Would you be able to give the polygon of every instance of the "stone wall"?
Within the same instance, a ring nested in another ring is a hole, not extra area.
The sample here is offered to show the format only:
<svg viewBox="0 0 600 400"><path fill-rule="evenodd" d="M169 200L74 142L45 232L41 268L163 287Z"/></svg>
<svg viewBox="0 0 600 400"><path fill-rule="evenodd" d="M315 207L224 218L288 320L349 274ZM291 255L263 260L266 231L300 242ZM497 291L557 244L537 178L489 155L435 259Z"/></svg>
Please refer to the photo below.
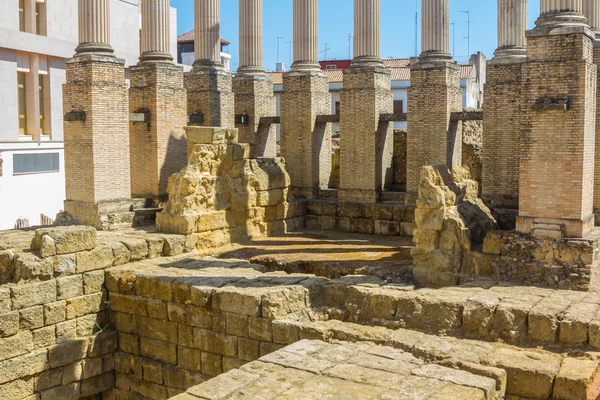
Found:
<svg viewBox="0 0 600 400"><path fill-rule="evenodd" d="M215 128L187 127L189 157L187 166L169 179L169 199L163 211L157 215L157 229L162 232L186 235L200 249L216 247L247 239L279 234L303 227L305 211L305 201L295 201L290 192L290 180L283 158L251 158L250 145L237 143L237 131Z"/></svg>
<svg viewBox="0 0 600 400"><path fill-rule="evenodd" d="M314 199L308 201L307 206L306 227L310 229L368 234L373 234L389 236L412 236L412 231L415 226L414 221L414 206L410 205L387 203L340 202L336 200Z"/></svg>
<svg viewBox="0 0 600 400"><path fill-rule="evenodd" d="M5 231L0 238L0 399L76 399L95 395L113 387L115 380L113 354L117 349L118 335L111 327L107 310L109 302L104 284L106 268L140 259L184 252L185 237L147 235L143 238L139 237L113 235L99 239L93 227L61 227L36 230L34 241L31 232Z"/></svg>

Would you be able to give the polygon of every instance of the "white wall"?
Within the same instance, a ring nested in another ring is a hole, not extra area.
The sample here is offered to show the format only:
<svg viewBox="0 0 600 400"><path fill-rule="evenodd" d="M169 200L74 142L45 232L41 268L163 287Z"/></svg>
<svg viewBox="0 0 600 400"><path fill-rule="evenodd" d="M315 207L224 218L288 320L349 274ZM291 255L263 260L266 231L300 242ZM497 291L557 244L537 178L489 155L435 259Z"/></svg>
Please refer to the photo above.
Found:
<svg viewBox="0 0 600 400"><path fill-rule="evenodd" d="M133 65L137 64L139 56L140 36L140 20L138 4L138 0L112 0L110 5L111 43L115 51L115 55L126 60L126 65Z"/></svg>
<svg viewBox="0 0 600 400"><path fill-rule="evenodd" d="M17 140L18 136L18 112L17 77L17 51L0 48L0 142L7 141Z"/></svg>
<svg viewBox="0 0 600 400"><path fill-rule="evenodd" d="M73 46L73 53L78 41L78 2L71 0L46 0L47 20L47 36L51 38L72 42Z"/></svg>
<svg viewBox="0 0 600 400"><path fill-rule="evenodd" d="M19 30L19 17L18 0L0 0L0 27L12 30Z"/></svg>
<svg viewBox="0 0 600 400"><path fill-rule="evenodd" d="M3 160L3 174L0 178L0 230L13 228L17 219L23 217L28 218L31 226L40 224L40 212L53 219L63 207L63 201L65 197L64 162L64 156L62 144L49 144L45 150L34 150L37 143L29 144L32 150L18 149L26 147L25 144L6 149L0 150L0 156ZM45 173L13 176L13 154L35 152L59 153L60 163L60 173Z"/></svg>
<svg viewBox="0 0 600 400"><path fill-rule="evenodd" d="M49 57L48 59L50 83L50 89L51 123L51 137L53 141L64 141L63 126L63 111L62 94L63 86L66 82L66 73L64 60L59 58Z"/></svg>

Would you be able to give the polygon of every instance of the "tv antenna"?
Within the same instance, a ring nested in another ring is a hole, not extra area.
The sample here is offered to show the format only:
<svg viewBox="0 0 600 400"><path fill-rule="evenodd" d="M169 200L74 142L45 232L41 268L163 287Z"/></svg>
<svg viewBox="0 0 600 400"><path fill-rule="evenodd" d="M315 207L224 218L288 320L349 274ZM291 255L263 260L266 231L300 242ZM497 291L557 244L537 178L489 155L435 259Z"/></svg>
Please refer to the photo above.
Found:
<svg viewBox="0 0 600 400"><path fill-rule="evenodd" d="M287 42L283 42L283 44L289 44L289 62L288 66L291 67L292 50L292 41L285 41Z"/></svg>
<svg viewBox="0 0 600 400"><path fill-rule="evenodd" d="M280 41L284 38L282 37L277 37L277 61L278 65L280 61L279 55L280 45Z"/></svg>
<svg viewBox="0 0 600 400"><path fill-rule="evenodd" d="M324 50L319 53L324 53L324 59L327 60L327 54L328 50L332 49L331 48L329 43L324 43L324 47L325 46Z"/></svg>
<svg viewBox="0 0 600 400"><path fill-rule="evenodd" d="M348 59L349 59L353 58L351 57L352 39L353 37L351 33L349 33L348 36L348 41L349 45L348 50Z"/></svg>
<svg viewBox="0 0 600 400"><path fill-rule="evenodd" d="M467 18L468 30L467 36L463 39L467 39L468 47L467 56L469 59L471 55L470 52L470 23L471 25L470 16L470 11L461 11L459 12L467 14Z"/></svg>

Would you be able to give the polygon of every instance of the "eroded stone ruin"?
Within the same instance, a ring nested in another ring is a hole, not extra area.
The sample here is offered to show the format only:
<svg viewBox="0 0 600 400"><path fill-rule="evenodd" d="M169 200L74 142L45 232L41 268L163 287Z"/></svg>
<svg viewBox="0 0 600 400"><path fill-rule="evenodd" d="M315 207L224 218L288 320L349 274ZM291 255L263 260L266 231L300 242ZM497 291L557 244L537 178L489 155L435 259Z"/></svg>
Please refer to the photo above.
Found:
<svg viewBox="0 0 600 400"><path fill-rule="evenodd" d="M590 400L600 398L600 289L598 257L599 231L594 227L600 196L596 133L600 11L597 0L542 1L535 29L525 32L527 0L498 0L499 47L489 66L484 110L461 110L458 68L448 52L448 0L423 0L423 53L413 64L408 115L392 113L390 77L379 56L379 0L355 0L355 59L344 75L340 115L329 115L330 100L324 75L318 67L317 0L294 0L294 65L284 76L280 118L276 116L272 85L262 67L262 0L240 0L240 69L234 77L221 66L219 51L219 0L195 0L195 68L186 75L169 57L169 0L143 0L142 54L126 88L124 64L111 53L108 0L79 0L80 44L68 66L64 100L67 201L58 227L0 232L0 399L89 399L176 400L285 399ZM340 122L342 131L332 167L331 122ZM391 122L408 120L408 130L392 139ZM276 153L275 123L281 123L281 156ZM483 127L481 144L473 127Z"/></svg>

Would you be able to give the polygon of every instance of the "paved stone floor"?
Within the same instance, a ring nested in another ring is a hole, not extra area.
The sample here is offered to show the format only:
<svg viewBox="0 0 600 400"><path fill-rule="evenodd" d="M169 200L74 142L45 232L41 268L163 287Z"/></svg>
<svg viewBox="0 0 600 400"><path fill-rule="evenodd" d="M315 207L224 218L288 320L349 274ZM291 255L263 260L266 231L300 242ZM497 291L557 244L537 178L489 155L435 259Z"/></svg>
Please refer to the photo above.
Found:
<svg viewBox="0 0 600 400"><path fill-rule="evenodd" d="M341 400L363 400L372 399L405 400L425 399L434 400L473 400L496 399L496 381L486 377L425 362L404 351L368 343L349 343L345 342L329 343L318 341L303 340L222 375L190 389L186 393L173 397L174 400L263 399L302 400L334 399Z"/></svg>
<svg viewBox="0 0 600 400"><path fill-rule="evenodd" d="M283 236L258 239L242 245L234 245L213 251L220 258L241 258L265 266L271 271L285 271L291 273L308 273L331 278L338 278L342 276L356 274L373 275L390 281L405 282L410 278L412 263L410 249L414 247L411 238L355 234L339 232L307 231L300 233L289 233Z"/></svg>

